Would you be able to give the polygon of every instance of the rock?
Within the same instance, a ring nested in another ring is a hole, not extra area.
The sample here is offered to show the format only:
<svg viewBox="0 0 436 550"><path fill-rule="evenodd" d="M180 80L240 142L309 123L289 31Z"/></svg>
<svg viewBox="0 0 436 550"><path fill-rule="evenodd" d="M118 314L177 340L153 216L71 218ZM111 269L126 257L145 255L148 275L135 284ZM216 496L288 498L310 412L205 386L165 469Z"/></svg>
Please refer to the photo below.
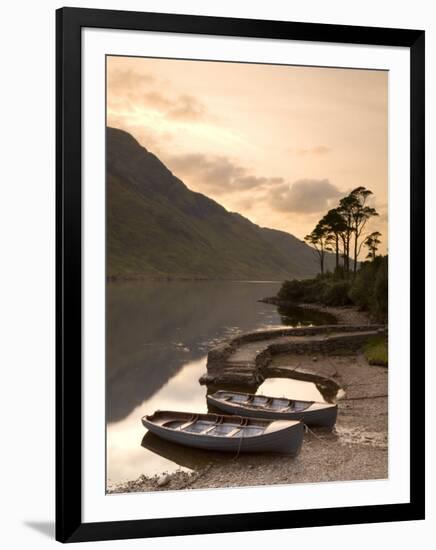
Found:
<svg viewBox="0 0 436 550"><path fill-rule="evenodd" d="M170 478L168 474L164 474L160 476L159 476L157 480L157 485L160 487L162 487L168 484L170 480Z"/></svg>
<svg viewBox="0 0 436 550"><path fill-rule="evenodd" d="M318 359L315 355L312 359L315 363Z"/></svg>

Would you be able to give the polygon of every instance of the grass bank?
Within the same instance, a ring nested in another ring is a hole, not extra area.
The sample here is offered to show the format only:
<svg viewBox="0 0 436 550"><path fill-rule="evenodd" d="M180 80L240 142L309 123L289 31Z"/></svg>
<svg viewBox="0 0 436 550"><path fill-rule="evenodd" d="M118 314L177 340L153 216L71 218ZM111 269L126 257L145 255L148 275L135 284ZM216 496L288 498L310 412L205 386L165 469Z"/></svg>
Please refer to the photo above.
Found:
<svg viewBox="0 0 436 550"><path fill-rule="evenodd" d="M365 357L370 365L388 366L388 345L386 337L382 336L378 336L370 339L364 348L364 353Z"/></svg>

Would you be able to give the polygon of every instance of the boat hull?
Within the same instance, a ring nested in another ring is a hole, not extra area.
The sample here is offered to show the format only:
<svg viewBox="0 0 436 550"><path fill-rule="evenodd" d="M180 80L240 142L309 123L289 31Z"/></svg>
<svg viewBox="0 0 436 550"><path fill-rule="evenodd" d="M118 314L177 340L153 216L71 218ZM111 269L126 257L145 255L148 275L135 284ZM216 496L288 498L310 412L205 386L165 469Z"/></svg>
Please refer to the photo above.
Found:
<svg viewBox="0 0 436 550"><path fill-rule="evenodd" d="M226 402L211 395L207 395L208 404L228 414L240 415L251 418L286 420L298 420L309 426L330 428L333 428L336 422L338 409L336 404L331 404L315 403L308 408L302 411L290 412L282 412L263 409L256 409L232 403Z"/></svg>
<svg viewBox="0 0 436 550"><path fill-rule="evenodd" d="M303 441L304 431L304 426L302 423L288 422L278 423L283 425L274 431L255 436L245 437L224 437L203 435L168 429L153 422L144 417L141 422L149 431L165 440L181 445L205 450L232 453L272 453L287 454L295 456L300 450Z"/></svg>

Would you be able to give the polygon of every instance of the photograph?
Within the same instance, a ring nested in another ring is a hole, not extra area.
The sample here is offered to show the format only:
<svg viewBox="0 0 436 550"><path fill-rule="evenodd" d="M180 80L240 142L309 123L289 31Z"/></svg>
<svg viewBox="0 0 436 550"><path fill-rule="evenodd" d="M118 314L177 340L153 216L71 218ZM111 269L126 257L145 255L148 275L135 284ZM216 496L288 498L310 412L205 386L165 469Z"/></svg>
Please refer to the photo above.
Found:
<svg viewBox="0 0 436 550"><path fill-rule="evenodd" d="M106 165L105 169L106 321L106 494L120 494L388 479L388 260L389 256L388 151L389 71L376 69L106 55Z"/></svg>
<svg viewBox="0 0 436 550"><path fill-rule="evenodd" d="M436 450L431 421L436 415L431 389L436 384L434 323L436 264L436 209L428 131L436 122L436 109L426 109L436 51L429 2L356 4L341 0L221 2L159 0L95 3L79 0L72 6L50 1L6 4L2 37L5 41L2 131L5 154L2 158L3 297L3 427L2 539L4 549L49 550L62 544L106 542L103 550L154 549L164 550L287 549L366 550L381 547L409 550L419 541L436 538L436 508L431 476Z"/></svg>

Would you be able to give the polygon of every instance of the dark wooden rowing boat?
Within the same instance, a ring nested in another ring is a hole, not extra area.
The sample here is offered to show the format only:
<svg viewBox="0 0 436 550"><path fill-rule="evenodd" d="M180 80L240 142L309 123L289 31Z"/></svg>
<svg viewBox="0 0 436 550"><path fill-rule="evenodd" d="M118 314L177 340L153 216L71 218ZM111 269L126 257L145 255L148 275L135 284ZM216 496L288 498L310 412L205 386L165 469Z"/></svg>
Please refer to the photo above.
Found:
<svg viewBox="0 0 436 550"><path fill-rule="evenodd" d="M310 426L319 426L331 428L335 425L337 414L337 405L335 404L290 399L279 397L272 397L260 395L255 395L247 393L220 390L212 394L207 396L208 403L219 410L229 414L235 414L253 418L275 419L288 420L299 420Z"/></svg>
<svg viewBox="0 0 436 550"><path fill-rule="evenodd" d="M212 451L239 452L271 452L295 455L299 452L302 443L304 432L304 426L300 421L278 420L268 420L216 414L199 414L174 411L157 411L153 414L142 418L143 425L151 432L166 440L183 445Z"/></svg>

